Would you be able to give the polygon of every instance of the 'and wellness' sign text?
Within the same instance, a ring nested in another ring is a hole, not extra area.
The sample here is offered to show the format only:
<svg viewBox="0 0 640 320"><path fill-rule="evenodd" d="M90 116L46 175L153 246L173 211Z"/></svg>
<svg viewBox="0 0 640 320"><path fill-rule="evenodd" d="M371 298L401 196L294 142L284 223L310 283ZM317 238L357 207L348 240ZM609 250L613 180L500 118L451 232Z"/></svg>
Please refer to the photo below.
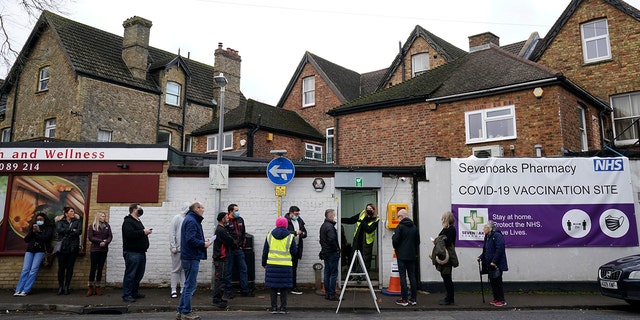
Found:
<svg viewBox="0 0 640 320"><path fill-rule="evenodd" d="M168 158L168 148L0 148L0 161L5 160L23 161L34 160L128 160L157 160L162 161Z"/></svg>

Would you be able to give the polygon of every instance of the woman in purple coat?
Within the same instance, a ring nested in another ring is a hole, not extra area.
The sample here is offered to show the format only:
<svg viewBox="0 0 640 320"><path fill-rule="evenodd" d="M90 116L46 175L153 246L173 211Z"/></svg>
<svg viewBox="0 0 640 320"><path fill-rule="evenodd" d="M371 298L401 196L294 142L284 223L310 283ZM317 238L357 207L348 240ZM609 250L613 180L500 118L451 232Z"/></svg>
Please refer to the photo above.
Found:
<svg viewBox="0 0 640 320"><path fill-rule="evenodd" d="M88 290L85 296L98 295L102 295L101 283L104 265L106 261L108 250L108 246L112 239L112 231L106 217L106 213L102 212L98 212L95 217L94 222L90 225L88 235L90 243L91 241L90 256L91 264L89 276Z"/></svg>
<svg viewBox="0 0 640 320"><path fill-rule="evenodd" d="M296 245L294 245L294 236L287 230L288 220L283 217L279 217L276 221L276 228L269 232L265 240L262 257L262 265L265 270L265 286L271 288L270 294L271 302L271 313L278 313L277 298L279 294L281 303L279 313L287 314L287 291L293 287L292 272L292 257L296 256L297 250Z"/></svg>

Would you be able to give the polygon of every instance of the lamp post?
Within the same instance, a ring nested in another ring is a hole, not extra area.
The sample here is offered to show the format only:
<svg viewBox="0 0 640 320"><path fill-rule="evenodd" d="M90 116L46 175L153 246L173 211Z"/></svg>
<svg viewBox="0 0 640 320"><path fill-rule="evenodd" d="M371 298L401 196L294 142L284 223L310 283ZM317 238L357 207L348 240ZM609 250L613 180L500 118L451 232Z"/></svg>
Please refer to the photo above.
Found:
<svg viewBox="0 0 640 320"><path fill-rule="evenodd" d="M220 88L219 107L219 124L217 146L217 160L218 170L220 170L220 165L222 164L223 152L223 142L224 138L223 134L224 130L224 116L225 94L225 86L227 85L228 81L224 76L222 72L218 76L214 76L214 80ZM221 200L222 189L218 188L216 190L217 196L218 212L223 211Z"/></svg>

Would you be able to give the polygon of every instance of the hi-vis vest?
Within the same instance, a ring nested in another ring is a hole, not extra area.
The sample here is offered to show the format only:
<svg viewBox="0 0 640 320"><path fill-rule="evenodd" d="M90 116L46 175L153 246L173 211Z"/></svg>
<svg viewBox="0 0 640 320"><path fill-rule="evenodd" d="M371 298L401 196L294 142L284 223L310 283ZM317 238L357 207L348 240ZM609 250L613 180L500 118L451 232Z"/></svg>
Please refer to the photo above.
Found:
<svg viewBox="0 0 640 320"><path fill-rule="evenodd" d="M360 212L360 213L356 227L354 233L354 238L355 238L358 232L361 222L366 216L366 209L365 209ZM371 244L374 242L375 238L375 231L370 233L365 233L365 236L366 244ZM366 225L370 226L374 223L379 221L380 219L379 217L375 217L377 218L371 221Z"/></svg>
<svg viewBox="0 0 640 320"><path fill-rule="evenodd" d="M267 259L267 264L274 265L289 266L293 266L290 250L294 237L291 233L285 238L281 239L277 239L272 236L270 231L267 236L267 241L269 248Z"/></svg>

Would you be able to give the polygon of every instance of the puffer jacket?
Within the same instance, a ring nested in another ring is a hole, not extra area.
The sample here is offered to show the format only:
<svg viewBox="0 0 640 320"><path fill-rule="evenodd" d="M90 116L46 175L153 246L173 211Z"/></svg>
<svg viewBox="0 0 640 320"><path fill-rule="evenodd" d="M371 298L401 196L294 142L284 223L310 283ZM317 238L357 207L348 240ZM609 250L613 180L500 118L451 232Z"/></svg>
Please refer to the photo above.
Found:
<svg viewBox="0 0 640 320"><path fill-rule="evenodd" d="M265 287L276 288L293 288L293 275L292 266L287 266L267 264L267 259L269 251L269 244L266 238L263 249L262 260L262 266L265 267ZM291 234L286 228L276 228L270 233L274 238L280 240L285 238ZM297 250L296 246L292 244L289 251L292 257L296 256Z"/></svg>

